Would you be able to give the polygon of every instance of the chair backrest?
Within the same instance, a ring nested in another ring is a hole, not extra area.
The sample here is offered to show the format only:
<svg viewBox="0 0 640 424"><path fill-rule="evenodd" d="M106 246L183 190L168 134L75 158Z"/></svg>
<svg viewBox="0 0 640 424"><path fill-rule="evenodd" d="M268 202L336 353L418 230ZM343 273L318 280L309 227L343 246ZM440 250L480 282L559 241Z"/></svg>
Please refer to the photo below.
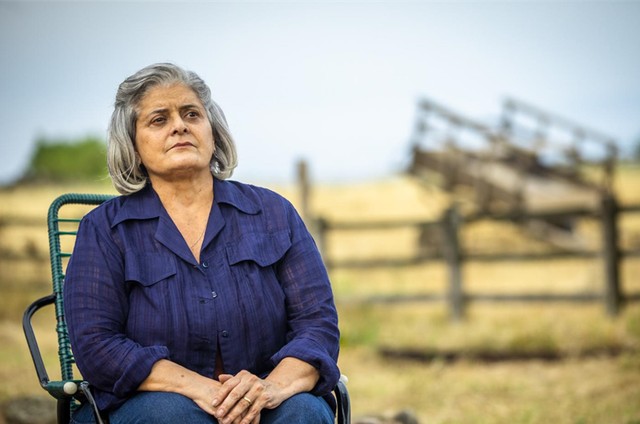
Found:
<svg viewBox="0 0 640 424"><path fill-rule="evenodd" d="M27 307L23 316L23 329L40 384L49 394L58 399L58 423L67 423L70 409L74 407L73 396L79 388L79 381L74 379L73 365L75 361L72 353L66 324L64 316L63 292L65 269L73 248L79 222L88 210L85 206L96 206L113 197L109 195L83 194L70 193L62 195L55 199L50 206L47 217L51 269L52 273L52 293L37 300ZM58 356L61 372L61 381L50 381L37 341L31 322L33 315L39 310L54 303L56 322L56 329L58 340ZM79 205L75 207L65 207L65 213L61 214L61 209L68 205Z"/></svg>
<svg viewBox="0 0 640 424"><path fill-rule="evenodd" d="M68 331L64 317L63 296L63 291L66 263L71 256L77 228L82 216L68 217L62 217L60 213L62 207L66 205L98 205L113 197L109 195L83 194L73 193L62 195L53 201L49 209L47 219L53 291L55 298L56 327L58 338L58 352L61 369L62 380L73 380L73 367L74 361L69 340ZM68 243L63 243L63 238L69 238Z"/></svg>

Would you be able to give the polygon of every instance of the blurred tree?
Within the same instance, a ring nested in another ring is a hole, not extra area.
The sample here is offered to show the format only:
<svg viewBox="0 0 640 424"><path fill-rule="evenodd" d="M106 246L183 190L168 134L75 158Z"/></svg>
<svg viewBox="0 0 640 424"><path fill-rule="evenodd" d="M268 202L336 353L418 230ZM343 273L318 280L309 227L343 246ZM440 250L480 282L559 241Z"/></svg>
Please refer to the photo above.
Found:
<svg viewBox="0 0 640 424"><path fill-rule="evenodd" d="M633 156L633 160L636 162L640 163L640 138L639 136L636 140L634 147Z"/></svg>
<svg viewBox="0 0 640 424"><path fill-rule="evenodd" d="M106 160L106 144L97 137L88 136L84 138L75 140L54 140L43 138L37 140L35 149L28 167L20 182L44 182L96 181L107 177Z"/></svg>

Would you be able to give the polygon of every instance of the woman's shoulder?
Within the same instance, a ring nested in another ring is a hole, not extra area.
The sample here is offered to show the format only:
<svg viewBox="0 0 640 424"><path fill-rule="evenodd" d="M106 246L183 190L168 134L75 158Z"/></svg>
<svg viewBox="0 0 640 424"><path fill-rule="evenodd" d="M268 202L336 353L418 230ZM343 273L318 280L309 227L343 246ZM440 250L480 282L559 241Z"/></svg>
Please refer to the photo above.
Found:
<svg viewBox="0 0 640 424"><path fill-rule="evenodd" d="M83 220L92 222L97 225L101 225L102 224L110 226L122 219L123 212L124 212L131 208L125 208L126 204L131 202L135 203L135 198L141 196L137 193L127 195L116 195L98 205L87 213L83 218Z"/></svg>
<svg viewBox="0 0 640 424"><path fill-rule="evenodd" d="M290 201L282 195L271 189L258 185L231 180L220 181L224 187L225 195L231 197L235 197L236 200L253 202L262 207L272 205L281 205L285 207L292 207Z"/></svg>
<svg viewBox="0 0 640 424"><path fill-rule="evenodd" d="M124 196L118 195L113 196L115 197L110 198L99 204L89 211L84 215L84 219L93 221L98 220L107 216L112 215L114 211L120 209L122 202Z"/></svg>
<svg viewBox="0 0 640 424"><path fill-rule="evenodd" d="M264 223L269 228L275 228L288 229L292 226L298 226L301 220L298 212L292 203L287 198L271 189L257 185L228 180L223 183L224 189L219 190L223 192L224 199L217 198L219 202L232 204L235 211L241 211L241 215L251 220L256 219ZM215 191L215 196L218 196L219 191Z"/></svg>

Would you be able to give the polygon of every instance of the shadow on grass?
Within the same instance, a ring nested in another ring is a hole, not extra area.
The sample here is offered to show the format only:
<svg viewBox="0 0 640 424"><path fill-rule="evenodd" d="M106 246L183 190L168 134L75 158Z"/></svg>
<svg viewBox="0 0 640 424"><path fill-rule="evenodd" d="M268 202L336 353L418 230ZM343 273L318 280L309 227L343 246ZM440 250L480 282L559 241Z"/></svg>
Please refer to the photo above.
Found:
<svg viewBox="0 0 640 424"><path fill-rule="evenodd" d="M477 350L471 351L436 350L416 349L382 347L377 350L384 359L419 362L440 362L451 363L463 360L467 361L489 363L512 361L528 361L533 360L549 362L571 359L583 359L591 357L615 357L625 354L635 355L640 353L633 349L618 347L602 347L583 350L579 352L564 352L547 350L533 351L503 351L481 351Z"/></svg>

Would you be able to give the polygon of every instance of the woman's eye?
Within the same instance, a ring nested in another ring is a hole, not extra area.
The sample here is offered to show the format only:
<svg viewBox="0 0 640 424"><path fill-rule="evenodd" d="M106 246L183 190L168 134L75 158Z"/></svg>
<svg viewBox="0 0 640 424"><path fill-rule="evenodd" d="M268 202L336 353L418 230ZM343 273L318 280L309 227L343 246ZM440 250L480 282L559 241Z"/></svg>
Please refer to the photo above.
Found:
<svg viewBox="0 0 640 424"><path fill-rule="evenodd" d="M190 111L185 115L189 118L196 118L200 116L198 112L196 111Z"/></svg>
<svg viewBox="0 0 640 424"><path fill-rule="evenodd" d="M165 118L161 116L157 117L156 117L151 120L151 123L156 125L161 124L165 122Z"/></svg>

